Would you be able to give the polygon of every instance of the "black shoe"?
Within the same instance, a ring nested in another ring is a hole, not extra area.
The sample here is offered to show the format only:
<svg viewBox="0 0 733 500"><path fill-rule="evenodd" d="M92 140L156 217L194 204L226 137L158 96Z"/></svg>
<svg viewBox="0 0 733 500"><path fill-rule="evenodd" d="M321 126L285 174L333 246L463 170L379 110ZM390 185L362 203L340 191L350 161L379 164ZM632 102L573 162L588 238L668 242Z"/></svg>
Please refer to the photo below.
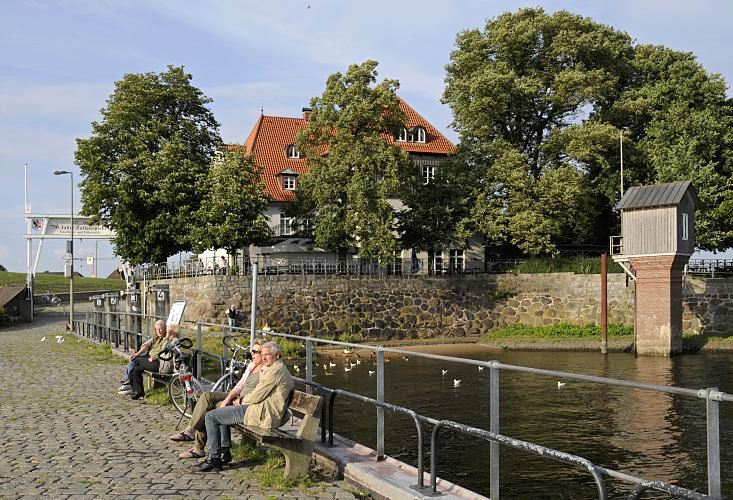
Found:
<svg viewBox="0 0 733 500"><path fill-rule="evenodd" d="M223 465L227 465L232 462L232 458L230 450L228 448L224 448L226 449L223 449L222 455L220 460L222 464Z"/></svg>
<svg viewBox="0 0 733 500"><path fill-rule="evenodd" d="M144 393L132 393L131 395L131 399L133 400L137 400L144 397Z"/></svg>
<svg viewBox="0 0 733 500"><path fill-rule="evenodd" d="M213 458L209 457L204 461L198 464L193 466L191 470L194 472L221 472L223 464L219 458Z"/></svg>

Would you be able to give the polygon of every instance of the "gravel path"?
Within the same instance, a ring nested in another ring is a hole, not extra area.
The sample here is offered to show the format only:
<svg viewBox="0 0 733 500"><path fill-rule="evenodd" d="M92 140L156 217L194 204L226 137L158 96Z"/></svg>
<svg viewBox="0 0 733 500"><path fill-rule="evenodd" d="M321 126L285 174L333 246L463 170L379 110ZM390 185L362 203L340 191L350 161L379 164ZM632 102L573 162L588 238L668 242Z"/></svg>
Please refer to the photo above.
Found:
<svg viewBox="0 0 733 500"><path fill-rule="evenodd" d="M161 407L117 395L116 390L123 366L89 356L90 349L84 341L68 336L64 343L56 343L55 336L62 333L64 325L58 317L0 331L0 386L2 397L0 412L4 438L2 458L0 462L0 498L39 496L57 498L83 497L178 498L296 498L352 499L356 498L346 483L336 480L322 480L306 490L293 490L285 493L264 489L245 465L228 469L220 474L203 474L190 472L191 461L181 461L176 456L185 446L169 442L166 437L173 432L179 416L171 406Z"/></svg>

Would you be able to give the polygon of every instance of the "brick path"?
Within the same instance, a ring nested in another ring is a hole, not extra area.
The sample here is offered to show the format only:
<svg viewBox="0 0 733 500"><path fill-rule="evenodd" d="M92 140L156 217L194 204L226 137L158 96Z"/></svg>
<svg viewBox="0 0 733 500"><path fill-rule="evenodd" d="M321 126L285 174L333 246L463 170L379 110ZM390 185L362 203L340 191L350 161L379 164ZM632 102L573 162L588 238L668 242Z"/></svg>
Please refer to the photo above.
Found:
<svg viewBox="0 0 733 500"><path fill-rule="evenodd" d="M0 330L0 416L3 440L0 457L0 498L39 496L58 498L78 497L193 498L306 498L355 499L345 482L334 480L320 481L315 487L283 493L262 488L246 466L226 470L220 474L202 474L190 472L191 460L181 461L176 456L185 446L166 440L173 431L179 416L171 406L163 407L132 400L115 393L124 366L84 359L81 344L72 339L58 345L53 337L63 331L63 323L47 321L43 324Z"/></svg>

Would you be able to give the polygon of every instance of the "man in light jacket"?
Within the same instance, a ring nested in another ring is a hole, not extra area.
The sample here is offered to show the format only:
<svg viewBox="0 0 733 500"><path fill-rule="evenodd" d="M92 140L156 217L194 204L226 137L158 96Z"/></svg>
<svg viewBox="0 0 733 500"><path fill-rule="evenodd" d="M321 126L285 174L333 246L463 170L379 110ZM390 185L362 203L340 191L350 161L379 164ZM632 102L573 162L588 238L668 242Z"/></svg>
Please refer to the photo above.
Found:
<svg viewBox="0 0 733 500"><path fill-rule="evenodd" d="M231 444L228 426L238 424L274 429L280 427L286 414L289 396L293 386L292 378L281 358L281 347L276 342L266 342L261 349L263 368L258 385L240 401L240 405L223 407L208 412L205 418L206 432L208 439L208 458L203 462L193 467L198 472L221 471L223 465L231 461L230 449Z"/></svg>

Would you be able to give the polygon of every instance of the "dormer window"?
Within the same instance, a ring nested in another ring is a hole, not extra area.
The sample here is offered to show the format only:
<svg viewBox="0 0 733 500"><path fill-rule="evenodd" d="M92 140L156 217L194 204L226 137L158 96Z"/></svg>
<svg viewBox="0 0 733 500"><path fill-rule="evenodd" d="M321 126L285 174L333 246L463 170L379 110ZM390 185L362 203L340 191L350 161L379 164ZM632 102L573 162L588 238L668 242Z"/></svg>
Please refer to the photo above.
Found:
<svg viewBox="0 0 733 500"><path fill-rule="evenodd" d="M426 133L425 129L421 127L417 127L415 130L414 136L415 138L415 142L424 143L426 142Z"/></svg>
<svg viewBox="0 0 733 500"><path fill-rule="evenodd" d="M299 159L300 157L299 151L295 145L290 145L286 148L286 152L287 158L292 159Z"/></svg>
<svg viewBox="0 0 733 500"><path fill-rule="evenodd" d="M426 143L426 130L422 127L413 127L409 129L403 128L400 130L396 140L400 142L411 142Z"/></svg>
<svg viewBox="0 0 733 500"><path fill-rule="evenodd" d="M296 176L292 175L283 175L282 177L283 189L285 190L289 190L294 191L296 188Z"/></svg>

